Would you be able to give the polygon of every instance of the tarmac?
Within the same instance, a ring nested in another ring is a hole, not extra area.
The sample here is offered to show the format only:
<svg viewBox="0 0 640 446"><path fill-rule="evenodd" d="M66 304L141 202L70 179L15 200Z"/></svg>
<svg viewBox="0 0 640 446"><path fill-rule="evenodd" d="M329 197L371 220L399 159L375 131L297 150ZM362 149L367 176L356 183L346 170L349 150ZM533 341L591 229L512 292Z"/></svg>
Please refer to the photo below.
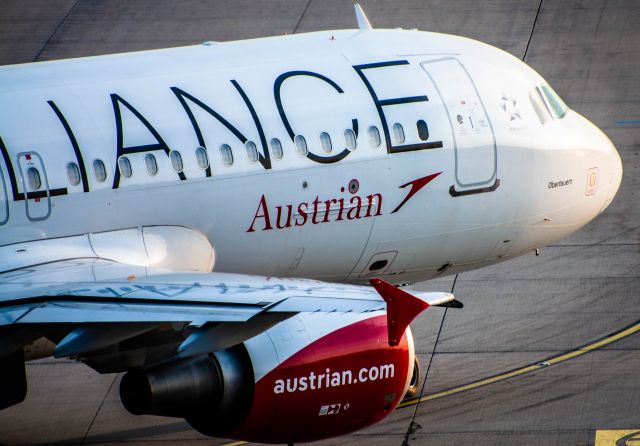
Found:
<svg viewBox="0 0 640 446"><path fill-rule="evenodd" d="M418 289L452 291L465 304L464 309L431 308L413 324L416 349L421 359L423 384L420 398L395 411L387 419L365 430L316 444L383 445L594 445L616 444L614 439L640 431L640 208L637 204L640 173L640 2L633 0L435 0L423 1L361 0L362 5L375 28L401 27L463 35L497 46L526 61L547 79L572 108L587 117L608 134L623 158L624 176L620 192L606 212L576 234L542 250L539 257L531 254L490 267L415 285ZM3 0L0 21L0 65L192 44L212 40L222 41L356 26L352 2L339 0L202 1L138 0ZM28 364L29 393L25 402L0 412L0 443L93 443L238 445L227 440L204 437L177 419L129 415L118 398L119 375L100 375L79 362L47 359Z"/></svg>

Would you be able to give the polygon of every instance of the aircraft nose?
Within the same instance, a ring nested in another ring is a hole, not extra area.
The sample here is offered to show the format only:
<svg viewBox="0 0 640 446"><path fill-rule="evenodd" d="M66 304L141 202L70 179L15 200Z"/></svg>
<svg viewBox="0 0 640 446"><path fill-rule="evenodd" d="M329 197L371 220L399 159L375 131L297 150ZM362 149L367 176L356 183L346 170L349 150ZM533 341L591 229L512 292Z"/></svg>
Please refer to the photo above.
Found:
<svg viewBox="0 0 640 446"><path fill-rule="evenodd" d="M619 153L616 148L612 142L610 142L611 146L611 164L613 171L613 180L615 187L613 194L614 195L616 194L620 186L622 180L623 172L623 167L621 158Z"/></svg>
<svg viewBox="0 0 640 446"><path fill-rule="evenodd" d="M603 212L611 203L618 192L622 178L622 161L615 145L611 141L608 136L593 124L589 122L591 129L590 135L592 148L594 156L592 161L596 167L589 168L587 172L587 183L586 194L592 201L594 208L595 216Z"/></svg>
<svg viewBox="0 0 640 446"><path fill-rule="evenodd" d="M580 206L580 214L584 222L590 221L604 211L613 201L618 191L622 181L623 169L621 158L615 146L605 133L590 121L576 113L571 115L577 118L573 123L573 144L577 149L574 153L575 178L578 178L578 183L581 187L575 189Z"/></svg>
<svg viewBox="0 0 640 446"><path fill-rule="evenodd" d="M613 200L618 191L621 184L623 173L623 167L621 158L619 153L612 141L601 131L603 150L606 159L603 167L608 170L608 187L605 187L604 194L605 202L601 211L602 212ZM607 178L603 178L606 185Z"/></svg>

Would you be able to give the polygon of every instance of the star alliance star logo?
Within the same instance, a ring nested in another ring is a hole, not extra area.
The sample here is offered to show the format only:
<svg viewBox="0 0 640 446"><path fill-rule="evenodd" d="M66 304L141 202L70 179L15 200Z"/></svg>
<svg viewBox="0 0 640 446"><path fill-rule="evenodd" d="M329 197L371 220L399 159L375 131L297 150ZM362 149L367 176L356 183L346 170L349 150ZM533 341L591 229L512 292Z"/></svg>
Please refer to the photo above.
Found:
<svg viewBox="0 0 640 446"><path fill-rule="evenodd" d="M501 108L503 109L509 119L509 121L513 121L517 119L521 119L521 115L517 106L517 102L514 98L507 95L503 94L500 101Z"/></svg>

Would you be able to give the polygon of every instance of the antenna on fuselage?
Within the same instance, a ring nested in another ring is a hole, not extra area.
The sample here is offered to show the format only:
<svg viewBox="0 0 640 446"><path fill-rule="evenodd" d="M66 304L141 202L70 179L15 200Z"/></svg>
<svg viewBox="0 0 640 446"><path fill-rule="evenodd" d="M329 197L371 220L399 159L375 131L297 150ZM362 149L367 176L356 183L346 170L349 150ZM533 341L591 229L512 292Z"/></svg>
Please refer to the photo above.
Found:
<svg viewBox="0 0 640 446"><path fill-rule="evenodd" d="M373 29L368 18L367 17L359 3L355 3L354 6L357 21L359 29L362 30L369 30Z"/></svg>

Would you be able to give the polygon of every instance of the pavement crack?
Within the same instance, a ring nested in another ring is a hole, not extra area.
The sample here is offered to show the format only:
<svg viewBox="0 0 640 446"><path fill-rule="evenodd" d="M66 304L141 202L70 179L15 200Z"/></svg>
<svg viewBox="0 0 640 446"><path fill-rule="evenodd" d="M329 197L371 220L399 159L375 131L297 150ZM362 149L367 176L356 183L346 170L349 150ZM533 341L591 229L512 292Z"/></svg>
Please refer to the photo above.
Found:
<svg viewBox="0 0 640 446"><path fill-rule="evenodd" d="M298 28L302 21L304 16L310 5L312 0L309 0L302 13L300 17L293 30L292 34L294 34L297 32Z"/></svg>
<svg viewBox="0 0 640 446"><path fill-rule="evenodd" d="M91 429L107 398L117 379L118 374L114 374L114 377L102 400L95 413L84 434L80 443L83 444L85 443L87 436Z"/></svg>
<svg viewBox="0 0 640 446"><path fill-rule="evenodd" d="M536 13L533 23L530 35L523 55L522 60L525 61L528 51L530 43L532 39L535 28L539 15L544 0L540 0Z"/></svg>
<svg viewBox="0 0 640 446"><path fill-rule="evenodd" d="M81 0L76 0L76 1L66 14L58 24L47 40L35 56L32 62L36 62L40 57L58 31L61 27L66 21L73 11L74 11Z"/></svg>
<svg viewBox="0 0 640 446"><path fill-rule="evenodd" d="M448 308L445 308L436 339L434 343L427 367L426 368L422 385L420 391L420 395L423 395L432 361L441 335ZM403 441L402 446L408 446L410 437L423 429L415 420L417 413L418 407L421 402L419 398L415 405L413 413ZM453 293L458 279L459 274L456 274L450 292Z"/></svg>

